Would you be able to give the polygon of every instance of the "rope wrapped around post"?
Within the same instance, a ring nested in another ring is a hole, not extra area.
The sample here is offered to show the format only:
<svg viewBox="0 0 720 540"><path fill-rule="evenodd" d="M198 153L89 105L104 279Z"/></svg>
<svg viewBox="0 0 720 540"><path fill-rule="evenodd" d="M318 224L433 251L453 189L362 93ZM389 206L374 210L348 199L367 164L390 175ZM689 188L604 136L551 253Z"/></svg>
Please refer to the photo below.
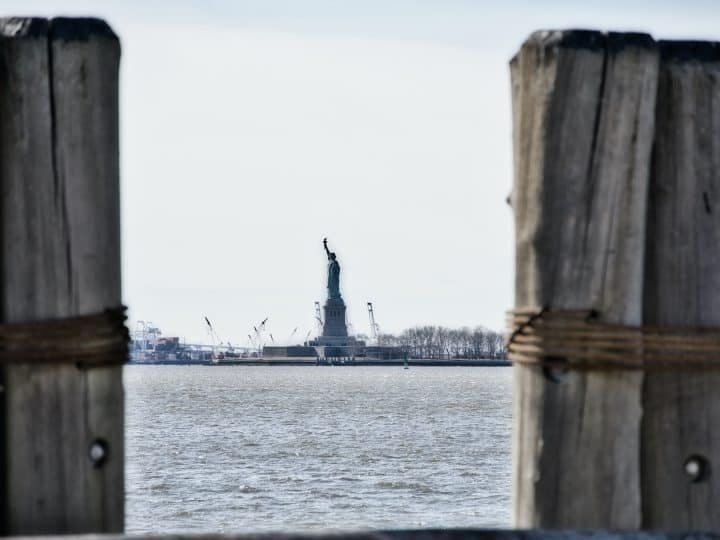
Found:
<svg viewBox="0 0 720 540"><path fill-rule="evenodd" d="M0 364L33 363L53 364L58 363L74 363L80 368L88 368L113 365L121 365L127 362L128 353L129 333L125 324L126 318L126 306L106 310L100 313L55 320L0 325Z"/></svg>
<svg viewBox="0 0 720 540"><path fill-rule="evenodd" d="M538 310L524 309L509 311L507 315L508 331L506 342L508 357L513 363L581 370L613 370L700 369L720 369L720 328L694 328L620 325L601 322L598 312L591 310L564 310L552 311L546 307Z"/></svg>

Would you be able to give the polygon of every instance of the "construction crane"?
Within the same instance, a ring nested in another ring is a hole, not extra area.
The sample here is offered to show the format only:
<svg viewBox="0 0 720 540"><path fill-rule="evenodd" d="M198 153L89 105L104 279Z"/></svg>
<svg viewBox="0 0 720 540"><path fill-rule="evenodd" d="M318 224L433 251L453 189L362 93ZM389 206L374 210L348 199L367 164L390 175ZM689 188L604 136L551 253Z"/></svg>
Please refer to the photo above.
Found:
<svg viewBox="0 0 720 540"><path fill-rule="evenodd" d="M377 345L380 345L380 326L376 323L374 313L372 301L367 303L368 308L369 318L370 324L371 334Z"/></svg>
<svg viewBox="0 0 720 540"><path fill-rule="evenodd" d="M304 344L307 345L308 340L312 332L312 329L309 329L307 333L304 340Z"/></svg>
<svg viewBox="0 0 720 540"><path fill-rule="evenodd" d="M213 352L218 345L222 344L220 339L207 316L204 316L204 319L207 325L207 332L209 337L212 344Z"/></svg>
<svg viewBox="0 0 720 540"><path fill-rule="evenodd" d="M288 344L290 344L293 337L297 331L299 327L296 326L292 332L291 333L287 340Z"/></svg>
<svg viewBox="0 0 720 540"><path fill-rule="evenodd" d="M255 340L259 355L260 353L261 355L264 344L263 334L266 329L266 324L269 318L270 317L266 317L259 325L253 326L253 330L255 335Z"/></svg>
<svg viewBox="0 0 720 540"><path fill-rule="evenodd" d="M320 304L317 300L315 303L315 317L317 328L317 330L318 336L322 335L323 329L324 324L322 319L321 312Z"/></svg>

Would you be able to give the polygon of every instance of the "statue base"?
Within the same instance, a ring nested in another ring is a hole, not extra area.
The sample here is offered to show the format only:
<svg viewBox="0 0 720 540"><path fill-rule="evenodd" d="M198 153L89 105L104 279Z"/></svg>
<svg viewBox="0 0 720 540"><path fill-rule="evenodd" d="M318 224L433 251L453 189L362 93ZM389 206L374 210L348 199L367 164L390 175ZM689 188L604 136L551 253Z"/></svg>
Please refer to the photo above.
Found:
<svg viewBox="0 0 720 540"><path fill-rule="evenodd" d="M362 354L366 343L348 335L346 320L346 306L342 298L328 298L324 306L323 334L307 344L316 348L319 358L339 358L354 357Z"/></svg>
<svg viewBox="0 0 720 540"><path fill-rule="evenodd" d="M328 298L323 308L324 311L323 338L345 338L346 341L348 336L346 321L346 306L342 298Z"/></svg>
<svg viewBox="0 0 720 540"><path fill-rule="evenodd" d="M308 342L306 345L314 348L319 358L351 358L363 355L366 343L351 336L341 337L328 337L320 336L317 338Z"/></svg>

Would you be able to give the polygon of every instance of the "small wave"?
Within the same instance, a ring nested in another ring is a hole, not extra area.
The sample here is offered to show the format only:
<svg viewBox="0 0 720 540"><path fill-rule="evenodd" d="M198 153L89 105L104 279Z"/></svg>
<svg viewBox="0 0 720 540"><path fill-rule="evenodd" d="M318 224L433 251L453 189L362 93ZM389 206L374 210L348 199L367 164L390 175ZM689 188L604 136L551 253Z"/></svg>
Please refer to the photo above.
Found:
<svg viewBox="0 0 720 540"><path fill-rule="evenodd" d="M428 485L416 482L396 481L380 481L375 484L377 487L385 489L409 490L425 493L429 493L434 490Z"/></svg>
<svg viewBox="0 0 720 540"><path fill-rule="evenodd" d="M180 510L171 514L170 517L175 518L188 517L192 517L193 515L193 511L191 510Z"/></svg>
<svg viewBox="0 0 720 540"><path fill-rule="evenodd" d="M330 500L339 499L345 499L350 497L349 494L334 492L330 492L320 488L313 488L309 491L309 495L315 498L326 499Z"/></svg>
<svg viewBox="0 0 720 540"><path fill-rule="evenodd" d="M300 484L305 482L305 480L301 478L289 476L283 477L276 477L270 478L270 482L284 484L289 483L293 483Z"/></svg>
<svg viewBox="0 0 720 540"><path fill-rule="evenodd" d="M264 491L261 489L253 486L245 485L241 485L238 490L241 493L258 493Z"/></svg>
<svg viewBox="0 0 720 540"><path fill-rule="evenodd" d="M347 499L351 497L347 494L335 492L334 492L332 493L326 493L321 496L325 499L332 500L343 499Z"/></svg>
<svg viewBox="0 0 720 540"><path fill-rule="evenodd" d="M354 502L350 503L334 503L332 507L335 510L345 510L360 511L366 509L368 505L365 505L361 502Z"/></svg>

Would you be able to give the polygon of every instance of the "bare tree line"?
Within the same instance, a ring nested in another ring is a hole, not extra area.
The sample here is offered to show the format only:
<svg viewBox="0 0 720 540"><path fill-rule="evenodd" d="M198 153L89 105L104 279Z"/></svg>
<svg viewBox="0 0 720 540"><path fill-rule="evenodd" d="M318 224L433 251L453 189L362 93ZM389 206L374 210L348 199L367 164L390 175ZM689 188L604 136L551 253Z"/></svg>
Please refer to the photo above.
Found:
<svg viewBox="0 0 720 540"><path fill-rule="evenodd" d="M403 348L411 358L446 359L503 359L507 357L502 334L482 327L453 329L440 326L426 325L407 329L398 335L388 334L381 334L378 338L378 345L385 346L395 346ZM367 336L357 336L366 340Z"/></svg>

